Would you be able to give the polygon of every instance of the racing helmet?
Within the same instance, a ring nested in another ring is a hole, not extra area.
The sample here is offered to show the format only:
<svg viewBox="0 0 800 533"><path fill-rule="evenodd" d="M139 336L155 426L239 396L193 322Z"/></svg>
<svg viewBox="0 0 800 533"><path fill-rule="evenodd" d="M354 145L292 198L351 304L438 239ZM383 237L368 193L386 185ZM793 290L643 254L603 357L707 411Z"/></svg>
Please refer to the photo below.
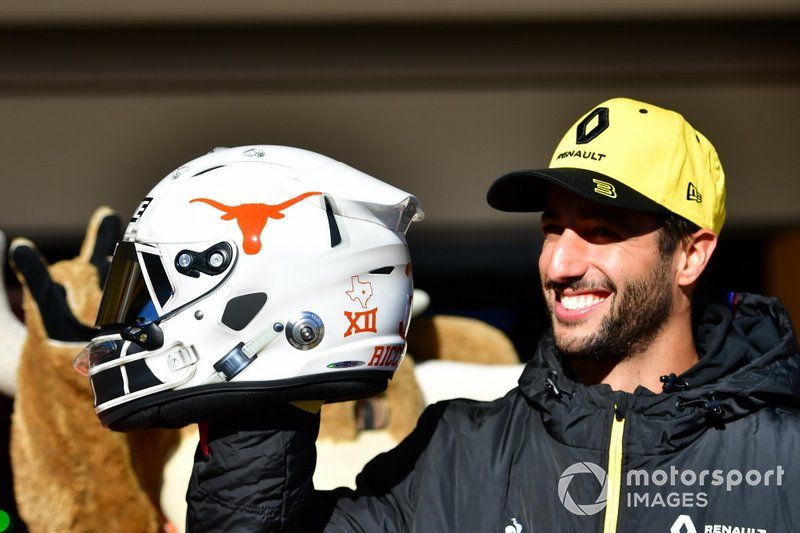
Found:
<svg viewBox="0 0 800 533"><path fill-rule="evenodd" d="M96 322L97 335L75 360L75 367L90 378L96 412L103 424L117 430L178 426L225 417L239 409L263 409L271 402L305 400L339 401L364 397L384 390L404 355L412 301L412 272L405 234L411 222L424 218L416 197L323 155L292 147L260 145L217 149L178 168L159 182L139 205L114 253Z"/></svg>

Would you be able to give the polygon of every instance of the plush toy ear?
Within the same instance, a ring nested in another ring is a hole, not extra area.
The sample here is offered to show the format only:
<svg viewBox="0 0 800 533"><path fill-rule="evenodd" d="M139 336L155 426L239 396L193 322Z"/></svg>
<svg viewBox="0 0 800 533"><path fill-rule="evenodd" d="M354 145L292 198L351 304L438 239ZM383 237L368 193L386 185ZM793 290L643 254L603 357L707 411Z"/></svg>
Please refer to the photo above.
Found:
<svg viewBox="0 0 800 533"><path fill-rule="evenodd" d="M115 248L116 244L121 237L121 220L111 208L104 206L96 210L90 220L80 254L79 259L91 262L97 270L100 287L102 289L110 267L110 260Z"/></svg>
<svg viewBox="0 0 800 533"><path fill-rule="evenodd" d="M69 307L64 287L54 282L50 276L46 262L41 256L32 242L26 239L17 238L13 241L10 250L11 264L15 269L20 282L27 286L32 296L42 320L46 333L50 339L68 342L89 342L94 335L94 330L80 323L74 315Z"/></svg>

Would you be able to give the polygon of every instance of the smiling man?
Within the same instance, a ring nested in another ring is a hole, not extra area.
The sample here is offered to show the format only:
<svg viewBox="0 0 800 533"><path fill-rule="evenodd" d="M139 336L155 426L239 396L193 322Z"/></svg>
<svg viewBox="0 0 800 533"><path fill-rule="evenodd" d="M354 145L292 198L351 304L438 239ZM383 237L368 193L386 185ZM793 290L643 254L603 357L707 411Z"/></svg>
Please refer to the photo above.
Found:
<svg viewBox="0 0 800 533"><path fill-rule="evenodd" d="M698 361L691 331L690 290L714 247L716 239L712 233L702 230L682 235L680 241L670 240L661 218L651 214L594 204L589 200L562 189L555 188L549 192L548 206L542 217L542 226L545 239L539 263L544 295L549 309L555 342L560 352L570 359L572 369L583 383L608 383L613 389L631 392L640 384L656 392L662 387L658 376L671 373L680 374ZM672 224L687 227L671 216Z"/></svg>
<svg viewBox="0 0 800 533"><path fill-rule="evenodd" d="M580 119L564 136L547 169L511 172L497 180L487 194L490 205L505 211L542 211L542 227L545 239L538 263L557 349L570 360L571 371L584 383L607 383L615 390L633 392L639 384L654 392L661 389L660 375L680 374L698 362L691 326L691 302L696 282L710 260L725 218L724 174L714 147L679 114L644 103L620 98L605 102Z"/></svg>
<svg viewBox="0 0 800 533"><path fill-rule="evenodd" d="M701 307L694 305L694 290L714 251L725 217L724 173L712 144L677 113L628 99L612 99L590 110L566 132L547 169L515 171L496 180L488 192L489 204L504 211L542 212L543 243L538 271L552 324L513 391L492 403L452 400L428 407L414 432L395 449L372 460L358 478L358 489L316 493L309 482L318 417L289 407L210 427L208 455L198 456L188 497L190 522L197 530L406 531L604 532L772 532L797 530L800 509L794 502L800 476L795 460L800 443L800 356L787 313L775 299L733 293L727 301Z"/></svg>

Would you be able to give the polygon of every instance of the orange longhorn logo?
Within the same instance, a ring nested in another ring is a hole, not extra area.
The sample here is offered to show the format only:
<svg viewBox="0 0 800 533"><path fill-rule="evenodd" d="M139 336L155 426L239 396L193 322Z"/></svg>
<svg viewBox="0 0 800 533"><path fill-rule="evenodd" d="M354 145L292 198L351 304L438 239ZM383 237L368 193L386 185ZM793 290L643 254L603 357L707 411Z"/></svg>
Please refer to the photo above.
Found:
<svg viewBox="0 0 800 533"><path fill-rule="evenodd" d="M281 219L285 216L281 211L308 197L321 194L321 192L307 192L276 205L260 204L242 204L235 206L229 206L208 198L195 198L189 202L203 202L225 213L221 216L221 220L236 220L243 236L243 248L246 254L250 255L257 254L261 249L261 235L266 225L268 219Z"/></svg>

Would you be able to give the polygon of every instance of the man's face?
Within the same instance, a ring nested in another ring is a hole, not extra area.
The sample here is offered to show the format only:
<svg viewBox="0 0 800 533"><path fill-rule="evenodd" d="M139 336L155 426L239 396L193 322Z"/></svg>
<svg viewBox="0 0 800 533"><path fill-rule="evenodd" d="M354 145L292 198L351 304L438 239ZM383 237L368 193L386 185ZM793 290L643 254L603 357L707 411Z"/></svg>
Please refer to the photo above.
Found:
<svg viewBox="0 0 800 533"><path fill-rule="evenodd" d="M620 359L642 351L648 346L671 313L675 282L671 256L665 258L659 253L658 242L659 221L655 216L642 212L606 206L552 185L546 210L542 216L544 242L539 261L539 270L557 347L567 356L583 359Z"/></svg>

